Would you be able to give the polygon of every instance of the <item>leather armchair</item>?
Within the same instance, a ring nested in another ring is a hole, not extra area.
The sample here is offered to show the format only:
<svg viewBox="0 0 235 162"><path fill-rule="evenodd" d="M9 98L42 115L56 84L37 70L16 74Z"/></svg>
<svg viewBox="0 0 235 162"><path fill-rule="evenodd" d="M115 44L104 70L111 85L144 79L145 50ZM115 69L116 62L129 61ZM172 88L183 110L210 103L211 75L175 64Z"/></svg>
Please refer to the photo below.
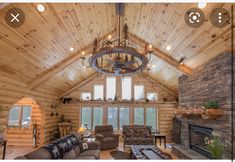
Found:
<svg viewBox="0 0 235 162"><path fill-rule="evenodd" d="M101 126L96 126L95 129L95 134L96 140L100 142L100 149L112 149L118 147L119 141L119 135L114 133L113 130L113 126L111 125L103 125Z"/></svg>

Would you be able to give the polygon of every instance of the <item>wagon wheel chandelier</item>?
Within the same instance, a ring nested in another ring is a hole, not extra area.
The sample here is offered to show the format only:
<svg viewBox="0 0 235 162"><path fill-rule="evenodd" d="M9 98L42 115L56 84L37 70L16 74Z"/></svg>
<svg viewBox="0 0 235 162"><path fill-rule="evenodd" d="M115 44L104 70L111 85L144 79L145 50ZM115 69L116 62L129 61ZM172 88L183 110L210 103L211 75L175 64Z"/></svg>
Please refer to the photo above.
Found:
<svg viewBox="0 0 235 162"><path fill-rule="evenodd" d="M92 53L86 61L86 57L82 57L82 63L84 67L91 67L97 72L97 76L100 77L104 74L118 76L124 76L131 75L139 73L150 70L148 66L149 60L151 59L152 47L151 45L147 45L144 51L140 51L133 41L130 40L128 36L128 27L126 23L123 28L123 32L121 35L120 18L120 13L119 16L118 37L112 39L111 36L108 36L108 39L102 42L97 39L94 40ZM146 56L149 55L149 57Z"/></svg>

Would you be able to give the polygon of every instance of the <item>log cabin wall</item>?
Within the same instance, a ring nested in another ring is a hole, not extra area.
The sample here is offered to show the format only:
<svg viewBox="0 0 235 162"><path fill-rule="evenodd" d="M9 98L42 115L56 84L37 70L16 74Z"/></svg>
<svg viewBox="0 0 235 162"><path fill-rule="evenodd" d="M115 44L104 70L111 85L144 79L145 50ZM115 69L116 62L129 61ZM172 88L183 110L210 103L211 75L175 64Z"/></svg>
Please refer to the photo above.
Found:
<svg viewBox="0 0 235 162"><path fill-rule="evenodd" d="M128 107L130 114L129 118L130 124L134 124L134 107L153 108L157 108L157 129L163 134L167 134L167 141L171 141L172 122L174 115L174 111L177 106L177 101L176 103L177 98L176 96L168 93L157 85L157 84L143 78L136 76L132 76L132 85L144 85L145 93L150 92L156 92L158 96L158 101L150 102L142 102L144 101L138 102L139 101L134 102L130 102L120 101L116 102L108 101L84 101L86 102L79 101L75 101L76 99L80 99L82 92L90 92L93 96L93 89L94 85L99 84L104 85L104 96L106 96L106 77L97 78L84 85L73 92L66 96L73 98L74 102L67 104L62 104L59 109L60 113L65 115L65 119L69 119L72 123L73 131L77 131L81 125L81 107L103 107L103 124L108 124L107 118L108 112L108 107ZM121 77L116 77L116 93L120 100L121 92ZM134 90L132 89L132 95ZM167 101L163 101L163 99L166 100Z"/></svg>
<svg viewBox="0 0 235 162"><path fill-rule="evenodd" d="M42 133L42 129L43 113L39 106L33 99L29 98L23 98L23 99L14 104L15 105L22 106L26 105L31 106L31 119L30 126L26 128L12 127L7 127L5 136L8 142L7 144L10 145L17 145L32 146L33 142L33 138L32 140L33 134L33 123L36 122L37 124L37 135L36 144L37 146L40 145Z"/></svg>
<svg viewBox="0 0 235 162"><path fill-rule="evenodd" d="M42 123L37 123L41 126L40 135L40 145L43 145L44 143L48 143L50 137L49 132L56 128L57 126L58 120L60 118L55 116L51 117L51 112L53 112L56 110L52 109L51 110L51 105L57 103L59 97L55 94L54 93L44 89L29 90L27 89L27 85L17 80L12 79L4 76L5 75L0 75L0 111L1 109L0 118L0 126L6 128L7 122L8 124L8 119L9 111L12 107L15 104L19 101L24 98L32 98L37 106L32 109L33 110L33 114L32 119L31 121L35 119L39 121ZM12 129L6 130L5 129L5 134L6 138L10 138L9 144L12 145L17 145L20 143L23 145L30 145L30 144L32 140L31 132L32 134L32 129L23 132L27 132L28 133L24 137L20 135L18 136L12 136L11 134L16 132ZM42 118L39 120L38 116L38 114L41 110ZM25 140L26 137L31 139Z"/></svg>

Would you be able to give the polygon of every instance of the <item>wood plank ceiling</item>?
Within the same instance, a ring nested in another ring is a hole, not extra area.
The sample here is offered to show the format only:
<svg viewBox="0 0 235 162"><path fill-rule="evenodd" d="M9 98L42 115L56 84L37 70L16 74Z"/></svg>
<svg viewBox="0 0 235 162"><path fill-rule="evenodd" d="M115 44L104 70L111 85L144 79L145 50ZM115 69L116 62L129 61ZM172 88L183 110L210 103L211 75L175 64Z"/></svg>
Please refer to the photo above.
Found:
<svg viewBox="0 0 235 162"><path fill-rule="evenodd" d="M40 14L36 9L36 4L12 4L7 6L0 10L0 75L15 79L27 84L29 84L52 68L93 42L96 37L100 37L114 30L116 26L115 11L115 4L70 4L58 4L45 4L46 11ZM224 51L230 50L230 26L220 29L213 26L209 20L209 16L212 10L217 7L223 7L229 10L229 4L208 4L203 10L207 19L200 28L193 29L187 26L184 21L184 14L190 7L196 7L196 4L136 4L132 3L125 5L125 21L129 27L129 31L144 40L150 43L176 60L178 60L182 57L186 57L185 64L194 69ZM84 69L79 59L57 73L38 87L42 87L60 94L73 87L80 82L94 74L94 70L88 68ZM156 65L150 72L151 77L163 83L171 89L177 92L178 86L178 77L183 74L159 58L153 56L151 62ZM19 28L15 29L11 28L5 23L4 16L7 10L12 7L18 7L24 10L26 17L25 23ZM173 48L169 51L165 50L168 44ZM74 52L68 51L71 46L75 48Z"/></svg>

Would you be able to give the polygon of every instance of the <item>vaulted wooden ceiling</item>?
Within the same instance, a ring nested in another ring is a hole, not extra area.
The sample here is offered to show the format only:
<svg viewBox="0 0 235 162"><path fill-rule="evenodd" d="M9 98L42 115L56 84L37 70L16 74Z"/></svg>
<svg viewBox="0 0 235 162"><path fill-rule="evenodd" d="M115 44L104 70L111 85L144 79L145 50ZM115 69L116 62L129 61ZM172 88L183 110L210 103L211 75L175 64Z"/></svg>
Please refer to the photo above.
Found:
<svg viewBox="0 0 235 162"><path fill-rule="evenodd" d="M96 37L101 38L115 31L116 25L115 4L84 4L58 3L56 4L45 4L46 8L46 12L40 13L36 10L36 4L11 4L6 6L0 10L0 75L15 79L27 84L31 88L38 88L42 87L55 92L62 94L94 74L94 70L90 68L84 69L79 58L83 49L89 55L91 49L89 48ZM208 4L203 10L207 19L200 28L191 28L184 23L184 14L189 8L196 7L197 4L125 4L125 21L129 27L129 32L145 42L150 43L158 50L167 55L169 59L177 62L182 57L186 57L185 66L190 69L194 69L201 65L222 52L230 50L230 24L222 29L214 27L209 20L209 16L212 10L217 7L224 7L230 11L230 4ZM151 62L156 66L151 70L150 75L153 79L159 81L175 92L178 88L178 77L183 74L181 67L158 57L159 51L152 58ZM26 16L26 22L19 28L12 28L7 25L4 19L6 11L12 7L22 8ZM168 44L173 48L169 51L165 50ZM74 52L68 51L71 46L75 48Z"/></svg>

